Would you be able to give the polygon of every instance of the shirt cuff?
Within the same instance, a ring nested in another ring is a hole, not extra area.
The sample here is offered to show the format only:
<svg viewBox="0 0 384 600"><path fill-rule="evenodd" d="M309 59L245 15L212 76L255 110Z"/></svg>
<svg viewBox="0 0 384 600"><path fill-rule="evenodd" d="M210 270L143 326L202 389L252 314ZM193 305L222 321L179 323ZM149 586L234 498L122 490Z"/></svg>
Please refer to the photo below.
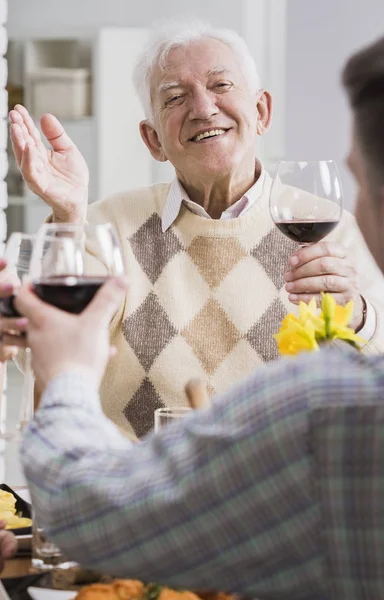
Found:
<svg viewBox="0 0 384 600"><path fill-rule="evenodd" d="M84 405L84 399L87 399L87 408L91 408L101 411L98 389L91 375L84 371L76 370L68 370L60 373L51 380L42 394L41 407L45 407L53 405L63 405L67 406Z"/></svg>
<svg viewBox="0 0 384 600"><path fill-rule="evenodd" d="M368 300L364 298L366 305L366 316L364 325L358 333L358 335L368 342L370 341L374 334L376 330L376 322L377 322L375 310Z"/></svg>

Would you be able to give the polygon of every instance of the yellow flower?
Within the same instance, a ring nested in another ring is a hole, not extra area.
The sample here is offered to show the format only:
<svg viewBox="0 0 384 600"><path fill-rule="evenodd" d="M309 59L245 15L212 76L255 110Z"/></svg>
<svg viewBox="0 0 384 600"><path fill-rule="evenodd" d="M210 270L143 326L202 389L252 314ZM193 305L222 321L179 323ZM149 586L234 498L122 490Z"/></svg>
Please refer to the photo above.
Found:
<svg viewBox="0 0 384 600"><path fill-rule="evenodd" d="M359 336L348 325L353 314L354 305L352 301L348 302L344 307L337 305L335 300L331 294L322 294L321 310L319 315L314 297L308 304L300 301L298 318L290 312L283 321L279 333L274 335L281 355L293 355L305 351L319 349L319 343L329 340L340 339L345 341L357 348L366 341Z"/></svg>
<svg viewBox="0 0 384 600"><path fill-rule="evenodd" d="M309 321L304 325L292 314L288 314L285 318L283 322L279 333L274 335L281 355L294 355L303 351L314 350L318 350L319 348L316 340L314 327Z"/></svg>

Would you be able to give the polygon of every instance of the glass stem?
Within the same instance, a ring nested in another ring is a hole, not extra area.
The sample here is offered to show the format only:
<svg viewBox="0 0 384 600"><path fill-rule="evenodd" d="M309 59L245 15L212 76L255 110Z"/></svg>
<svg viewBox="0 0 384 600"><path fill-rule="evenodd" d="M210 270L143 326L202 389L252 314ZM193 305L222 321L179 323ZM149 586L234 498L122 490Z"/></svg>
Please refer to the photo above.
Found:
<svg viewBox="0 0 384 600"><path fill-rule="evenodd" d="M22 431L24 428L32 418L34 413L34 376L31 364L31 352L30 348L26 348L26 353L25 372L20 415L19 429Z"/></svg>

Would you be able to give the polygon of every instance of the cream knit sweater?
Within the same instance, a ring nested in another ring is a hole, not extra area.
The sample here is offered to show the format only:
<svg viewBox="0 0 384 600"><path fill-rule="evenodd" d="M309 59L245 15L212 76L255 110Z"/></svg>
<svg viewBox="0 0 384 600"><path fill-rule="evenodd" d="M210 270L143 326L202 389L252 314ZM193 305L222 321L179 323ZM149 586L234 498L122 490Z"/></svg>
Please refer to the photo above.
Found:
<svg viewBox="0 0 384 600"><path fill-rule="evenodd" d="M270 217L268 203L270 180L267 176L262 196L244 216L230 220L210 220L197 216L184 207L173 225L163 234L161 230L161 216L170 185L161 184L114 196L104 201L89 206L88 222L112 222L119 233L126 270L130 283L126 300L111 322L111 341L119 351L108 367L101 389L102 406L107 416L121 428L140 437L153 427L153 412L157 407L185 405L184 386L191 377L198 377L206 383L211 394L223 391L263 363L278 358L278 353L273 337L287 311L295 310L284 289L283 275L287 268L288 259L298 247L277 230ZM344 213L342 222L328 238L343 243L349 250L360 276L360 291L377 311L377 328L374 336L363 350L370 353L382 352L384 348L384 280L369 252L352 215Z"/></svg>

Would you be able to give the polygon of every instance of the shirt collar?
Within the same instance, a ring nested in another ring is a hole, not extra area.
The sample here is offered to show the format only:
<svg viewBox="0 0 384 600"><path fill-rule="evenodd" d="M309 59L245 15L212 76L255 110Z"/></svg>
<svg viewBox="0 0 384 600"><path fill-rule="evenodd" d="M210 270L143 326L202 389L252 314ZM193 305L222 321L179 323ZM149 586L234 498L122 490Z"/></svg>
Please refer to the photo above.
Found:
<svg viewBox="0 0 384 600"><path fill-rule="evenodd" d="M176 178L172 181L162 215L162 232L164 233L174 222L178 216L183 203L193 212L205 218L211 218L203 207L191 200L179 180ZM235 218L245 213L260 197L262 193L266 172L263 166L260 175L258 179L250 189L235 203L222 213L221 218L224 219Z"/></svg>

